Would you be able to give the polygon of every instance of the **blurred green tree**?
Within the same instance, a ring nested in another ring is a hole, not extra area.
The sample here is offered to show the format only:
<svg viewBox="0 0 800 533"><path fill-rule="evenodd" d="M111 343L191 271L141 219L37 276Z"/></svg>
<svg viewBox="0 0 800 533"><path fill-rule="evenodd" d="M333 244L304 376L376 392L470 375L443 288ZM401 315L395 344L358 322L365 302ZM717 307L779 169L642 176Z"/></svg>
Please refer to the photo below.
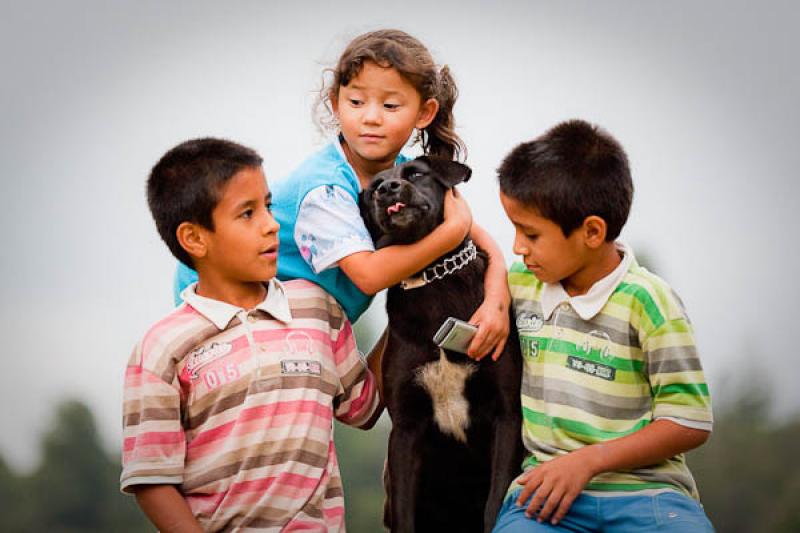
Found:
<svg viewBox="0 0 800 533"><path fill-rule="evenodd" d="M796 418L775 422L768 415L771 404L767 386L757 379L749 378L747 387L743 386L722 406L718 401L714 433L706 444L688 455L688 462L698 482L703 503L717 530L726 533L795 533L800 530L800 507L796 496L800 493L800 465L795 457L800 435L800 419ZM102 448L91 411L80 401L67 401L58 406L54 422L42 441L42 459L38 468L28 476L17 475L0 456L0 531L14 533L46 531L59 533L86 532L144 532L153 530L130 496L120 494L118 486L120 467L118 458L107 454ZM348 532L353 533L371 533L382 531L383 486L382 473L390 424L385 414L372 430L366 432L336 424L335 437L345 489Z"/></svg>
<svg viewBox="0 0 800 533"><path fill-rule="evenodd" d="M29 497L31 493L28 480L23 477L18 476L12 471L4 460L0 457L0 531L11 533L30 531L29 526L32 522L36 507L34 502Z"/></svg>
<svg viewBox="0 0 800 533"><path fill-rule="evenodd" d="M9 503L9 508L0 514L0 530L5 532L42 531L61 533L84 532L125 532L146 531L148 523L136 505L133 498L120 493L118 481L120 472L119 459L108 456L102 447L92 414L86 405L72 399L58 405L54 422L42 441L42 460L40 466L28 477L16 477L4 464L0 464L0 497L4 503Z"/></svg>
<svg viewBox="0 0 800 533"><path fill-rule="evenodd" d="M800 508L797 504L800 491L800 464L796 459L796 451L800 437L800 420L795 419L777 423L771 420L769 414L771 402L766 382L756 377L748 380L746 385L739 388L731 403L718 410L713 432L707 444L687 454L687 461L698 483L702 502L717 531L735 533L795 533L800 530Z"/></svg>
<svg viewBox="0 0 800 533"><path fill-rule="evenodd" d="M365 431L352 428L337 422L335 428L335 441L344 487L347 530L351 533L371 533L383 531L383 513L384 491L382 477L384 463L391 424L386 413L382 417L371 430Z"/></svg>

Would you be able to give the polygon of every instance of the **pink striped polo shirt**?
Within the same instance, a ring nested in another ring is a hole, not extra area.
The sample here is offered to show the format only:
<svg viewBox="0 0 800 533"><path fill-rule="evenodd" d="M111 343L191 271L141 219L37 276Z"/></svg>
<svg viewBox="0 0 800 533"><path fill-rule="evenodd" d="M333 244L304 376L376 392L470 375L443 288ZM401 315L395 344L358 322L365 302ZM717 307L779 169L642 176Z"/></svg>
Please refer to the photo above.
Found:
<svg viewBox="0 0 800 533"><path fill-rule="evenodd" d="M344 497L333 439L332 418L357 427L370 418L379 404L374 378L358 354L350 325L337 302L320 287L302 279L282 283L271 280L265 301L250 311L196 295L193 285L184 292L185 303L153 326L136 347L128 363L124 385L122 490L128 492L137 484L175 484L206 531L231 530L291 531L295 530L344 531Z"/></svg>

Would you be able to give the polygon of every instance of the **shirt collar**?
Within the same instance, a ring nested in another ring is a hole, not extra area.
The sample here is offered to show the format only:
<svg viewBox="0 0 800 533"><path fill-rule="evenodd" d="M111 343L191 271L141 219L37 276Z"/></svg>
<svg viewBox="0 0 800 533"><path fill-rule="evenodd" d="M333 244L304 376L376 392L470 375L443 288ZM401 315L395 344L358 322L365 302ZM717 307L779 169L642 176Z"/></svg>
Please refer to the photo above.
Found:
<svg viewBox="0 0 800 533"><path fill-rule="evenodd" d="M588 320L595 316L604 306L613 292L622 281L629 268L635 261L632 250L622 242L617 241L615 244L622 256L621 262L611 273L594 283L586 294L570 297L560 283L543 283L541 302L544 319L548 320L557 306L565 302L569 304L583 320Z"/></svg>
<svg viewBox="0 0 800 533"><path fill-rule="evenodd" d="M196 291L197 282L190 284L181 294L181 298L188 304L214 324L219 330L224 330L233 318L245 309L222 301L198 295ZM265 299L253 308L262 310L282 322L287 323L293 319L284 287L281 282L274 278L266 283L267 293Z"/></svg>

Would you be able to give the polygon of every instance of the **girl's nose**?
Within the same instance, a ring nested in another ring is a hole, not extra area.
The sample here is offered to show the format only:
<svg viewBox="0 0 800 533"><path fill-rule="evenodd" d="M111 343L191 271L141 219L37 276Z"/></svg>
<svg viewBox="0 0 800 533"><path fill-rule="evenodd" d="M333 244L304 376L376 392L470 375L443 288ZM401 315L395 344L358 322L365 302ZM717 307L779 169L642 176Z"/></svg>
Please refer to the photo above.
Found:
<svg viewBox="0 0 800 533"><path fill-rule="evenodd" d="M380 106L376 105L368 105L364 111L363 120L365 123L374 124L380 124L382 120L382 115Z"/></svg>

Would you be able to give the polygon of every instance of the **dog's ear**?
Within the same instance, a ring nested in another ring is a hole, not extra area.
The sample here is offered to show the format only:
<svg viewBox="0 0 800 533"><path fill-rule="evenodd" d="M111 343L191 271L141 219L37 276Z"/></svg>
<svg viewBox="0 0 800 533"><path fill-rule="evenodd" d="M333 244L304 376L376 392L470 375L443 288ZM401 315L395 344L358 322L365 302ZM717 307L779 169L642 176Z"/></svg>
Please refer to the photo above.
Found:
<svg viewBox="0 0 800 533"><path fill-rule="evenodd" d="M422 161L428 165L435 173L435 178L448 188L450 188L460 183L468 181L471 176L471 171L470 167L458 162L438 157L422 156L417 159Z"/></svg>

